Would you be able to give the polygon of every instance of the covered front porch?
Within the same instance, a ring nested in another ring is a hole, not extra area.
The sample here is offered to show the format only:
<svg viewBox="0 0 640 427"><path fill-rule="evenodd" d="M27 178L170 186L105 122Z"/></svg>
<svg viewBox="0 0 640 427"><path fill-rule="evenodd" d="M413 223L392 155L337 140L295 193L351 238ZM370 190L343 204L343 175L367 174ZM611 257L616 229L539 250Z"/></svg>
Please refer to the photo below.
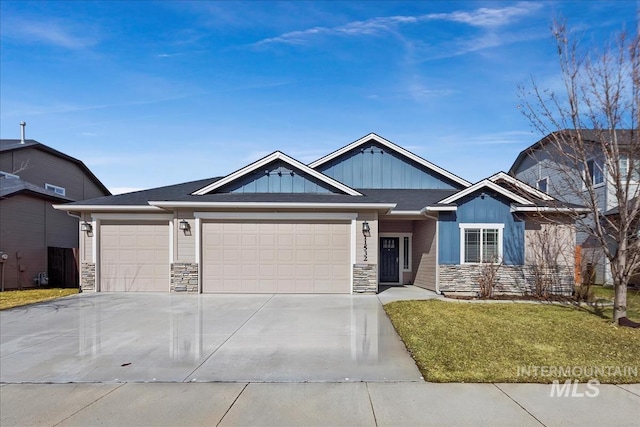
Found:
<svg viewBox="0 0 640 427"><path fill-rule="evenodd" d="M436 239L437 221L432 218L421 216L406 218L398 218L391 215L379 217L378 232L376 237L378 272L378 286L399 285L415 285L424 289L436 290L437 259L437 246Z"/></svg>

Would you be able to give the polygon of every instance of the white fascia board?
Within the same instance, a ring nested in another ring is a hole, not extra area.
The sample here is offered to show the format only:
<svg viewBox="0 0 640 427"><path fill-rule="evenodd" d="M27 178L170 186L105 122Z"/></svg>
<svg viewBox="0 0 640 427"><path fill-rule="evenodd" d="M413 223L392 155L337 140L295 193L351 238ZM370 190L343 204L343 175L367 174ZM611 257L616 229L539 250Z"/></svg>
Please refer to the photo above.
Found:
<svg viewBox="0 0 640 427"><path fill-rule="evenodd" d="M438 202L441 204L449 204L467 195L486 187L501 194L506 197L518 203L529 205L533 204L528 200L504 188L487 179L485 179L473 185Z"/></svg>
<svg viewBox="0 0 640 427"><path fill-rule="evenodd" d="M424 213L420 210L394 210L390 212L389 211L388 215L399 216L420 216Z"/></svg>
<svg viewBox="0 0 640 427"><path fill-rule="evenodd" d="M580 208L552 207L530 206L517 206L511 205L510 210L512 212L542 212L573 213L588 213L592 211L588 208Z"/></svg>
<svg viewBox="0 0 640 427"><path fill-rule="evenodd" d="M158 221L163 220L170 221L174 219L174 215L170 213L136 213L133 212L129 213L92 213L91 217L93 221L98 220L129 220L152 221Z"/></svg>
<svg viewBox="0 0 640 427"><path fill-rule="evenodd" d="M431 212L448 211L457 211L457 206L428 206L424 208L419 212L423 213L427 212Z"/></svg>
<svg viewBox="0 0 640 427"><path fill-rule="evenodd" d="M169 209L174 208L220 208L249 209L274 208L275 209L350 209L373 210L392 210L397 205L393 203L306 203L284 202L193 202L149 201L150 205Z"/></svg>
<svg viewBox="0 0 640 427"><path fill-rule="evenodd" d="M194 217L204 220L223 220L227 219L240 220L315 220L321 221L323 220L344 221L353 221L357 219L357 213L344 213L302 212L194 212Z"/></svg>
<svg viewBox="0 0 640 427"><path fill-rule="evenodd" d="M99 212L116 211L121 212L126 211L130 212L145 211L164 211L164 209L155 206L143 205L53 205L54 208L58 210L69 211L82 211Z"/></svg>
<svg viewBox="0 0 640 427"><path fill-rule="evenodd" d="M471 183L451 173L420 157L397 145L379 136L374 133L370 133L354 142L309 164L309 167L316 169L315 168L371 140L373 140L398 153L431 170L440 174L466 187L471 186Z"/></svg>
<svg viewBox="0 0 640 427"><path fill-rule="evenodd" d="M502 179L519 188L530 193L535 196L548 201L554 200L554 198L543 192L529 185L522 181L503 172L499 172L488 178L488 180L494 182L500 179Z"/></svg>
<svg viewBox="0 0 640 427"><path fill-rule="evenodd" d="M319 172L312 169L308 166L290 157L279 151L273 153L209 185L201 189L194 191L191 195L204 195L260 168L276 160L280 160L286 163L341 191L349 195L356 196L362 196L362 194L355 190Z"/></svg>

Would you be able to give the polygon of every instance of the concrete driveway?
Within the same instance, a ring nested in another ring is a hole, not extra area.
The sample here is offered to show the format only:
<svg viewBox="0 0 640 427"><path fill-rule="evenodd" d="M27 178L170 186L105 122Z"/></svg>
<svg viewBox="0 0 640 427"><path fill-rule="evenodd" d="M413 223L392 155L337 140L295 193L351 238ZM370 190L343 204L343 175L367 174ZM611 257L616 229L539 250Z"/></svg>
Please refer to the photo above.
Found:
<svg viewBox="0 0 640 427"><path fill-rule="evenodd" d="M87 293L46 303L0 312L0 383L124 382L311 382L396 381L421 381L421 375L387 317L377 296L349 295L217 295Z"/></svg>

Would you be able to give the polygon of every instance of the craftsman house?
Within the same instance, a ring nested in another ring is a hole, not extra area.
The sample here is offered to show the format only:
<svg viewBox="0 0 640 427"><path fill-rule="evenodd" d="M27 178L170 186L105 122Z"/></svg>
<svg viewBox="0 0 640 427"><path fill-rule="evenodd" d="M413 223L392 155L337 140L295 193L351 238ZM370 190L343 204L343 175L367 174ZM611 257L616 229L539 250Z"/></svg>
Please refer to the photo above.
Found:
<svg viewBox="0 0 640 427"><path fill-rule="evenodd" d="M542 224L538 213L542 210L562 218L564 206L546 194L501 172L474 184L439 167L376 134L369 134L307 165L277 151L226 176L195 181L114 196L101 197L55 206L81 217L80 255L83 289L99 291L181 291L215 293L376 293L380 285L412 284L439 292L477 292L479 271L488 264L500 265L498 291L528 293L534 285L528 267L536 261L531 245L535 236L548 227L558 228L569 242L575 239L571 222ZM573 247L569 257L560 264L560 278L553 292L570 292L573 286Z"/></svg>

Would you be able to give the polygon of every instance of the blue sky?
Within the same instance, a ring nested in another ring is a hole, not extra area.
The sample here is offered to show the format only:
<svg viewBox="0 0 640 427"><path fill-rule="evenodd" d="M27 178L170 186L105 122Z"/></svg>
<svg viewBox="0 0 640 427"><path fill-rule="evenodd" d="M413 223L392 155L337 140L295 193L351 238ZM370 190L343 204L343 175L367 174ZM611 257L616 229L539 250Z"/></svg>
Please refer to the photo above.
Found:
<svg viewBox="0 0 640 427"><path fill-rule="evenodd" d="M277 149L306 164L373 131L469 181L476 181L495 172L508 169L519 152L540 138L518 110L518 87L534 76L540 87L558 89L560 84L554 43L549 28L552 18L563 15L585 45L597 45L622 28L635 29L637 2L425 2L172 2L168 1L116 2L37 2L1 0L0 11L0 137L19 138L19 121L27 121L27 136L84 161L113 192L159 186L227 174Z"/></svg>

